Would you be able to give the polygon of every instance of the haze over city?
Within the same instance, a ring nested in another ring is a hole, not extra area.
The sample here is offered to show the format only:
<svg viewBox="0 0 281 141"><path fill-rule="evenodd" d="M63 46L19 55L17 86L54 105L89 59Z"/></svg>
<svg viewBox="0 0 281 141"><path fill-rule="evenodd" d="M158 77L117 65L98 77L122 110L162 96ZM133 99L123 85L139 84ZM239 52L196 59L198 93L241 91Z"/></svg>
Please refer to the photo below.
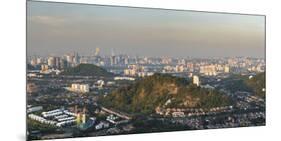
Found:
<svg viewBox="0 0 281 141"><path fill-rule="evenodd" d="M265 82L266 75L265 48L265 16L171 10L109 6L78 4L28 1L27 6L27 58L26 63L27 129L27 139L31 140L102 136L175 131L261 126L265 126L266 121L265 106L266 91Z"/></svg>
<svg viewBox="0 0 281 141"><path fill-rule="evenodd" d="M232 57L236 56L257 57L264 58L265 45L264 47L265 37L265 17L263 16L216 13L197 12L191 11L177 11L157 9L150 9L123 7L114 7L94 5L74 4L39 2L28 2L27 21L27 50L28 56L33 55L47 56L50 55L62 55L69 52L77 52L87 55L93 53L97 47L101 49L101 54L106 55L111 55L113 51L116 54L122 54L146 56L194 57Z"/></svg>

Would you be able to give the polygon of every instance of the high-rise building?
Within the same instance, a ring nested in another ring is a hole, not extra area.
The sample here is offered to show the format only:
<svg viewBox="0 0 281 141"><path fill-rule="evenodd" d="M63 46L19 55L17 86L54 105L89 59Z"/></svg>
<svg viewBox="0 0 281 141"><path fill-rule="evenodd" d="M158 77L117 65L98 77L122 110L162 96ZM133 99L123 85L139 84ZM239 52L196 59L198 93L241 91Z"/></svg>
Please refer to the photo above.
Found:
<svg viewBox="0 0 281 141"><path fill-rule="evenodd" d="M55 63L54 68L59 69L61 68L61 63L60 59L61 61L60 57L54 57L55 59Z"/></svg>
<svg viewBox="0 0 281 141"><path fill-rule="evenodd" d="M89 89L89 85L87 84L72 84L70 90L75 92L86 93L90 91Z"/></svg>
<svg viewBox="0 0 281 141"><path fill-rule="evenodd" d="M48 66L49 65L43 64L41 66L41 72L44 72L48 70L49 69Z"/></svg>
<svg viewBox="0 0 281 141"><path fill-rule="evenodd" d="M54 67L55 63L55 57L49 57L47 61L48 66L53 67Z"/></svg>
<svg viewBox="0 0 281 141"><path fill-rule="evenodd" d="M69 66L68 65L68 64L66 60L61 58L60 61L60 67L58 68L63 69Z"/></svg>
<svg viewBox="0 0 281 141"><path fill-rule="evenodd" d="M48 58L47 62L48 66L52 67L50 68L61 69L62 66L61 65L62 61L61 63L61 58L59 57L54 57L52 56Z"/></svg>
<svg viewBox="0 0 281 141"><path fill-rule="evenodd" d="M39 57L38 59L37 57L37 64L42 64L43 63L43 59Z"/></svg>
<svg viewBox="0 0 281 141"><path fill-rule="evenodd" d="M67 54L66 56L65 54L66 61L70 64L71 64L75 61L72 60L74 60L74 56L69 54Z"/></svg>
<svg viewBox="0 0 281 141"><path fill-rule="evenodd" d="M71 54L67 54L63 57L66 59L68 66L75 66L79 64L80 64L80 55L79 57L78 53L69 53Z"/></svg>
<svg viewBox="0 0 281 141"><path fill-rule="evenodd" d="M89 85L87 84L81 84L80 86L80 90L82 93L86 93L89 92Z"/></svg>
<svg viewBox="0 0 281 141"><path fill-rule="evenodd" d="M74 63L73 61L74 65L78 65L80 62L80 57L78 53L74 53L74 59L73 57L74 61L73 59Z"/></svg>
<svg viewBox="0 0 281 141"><path fill-rule="evenodd" d="M30 64L33 66L37 65L37 61L34 57L32 60L31 58Z"/></svg>
<svg viewBox="0 0 281 141"><path fill-rule="evenodd" d="M184 70L184 66L182 65L178 65L175 67L175 71L178 72L183 72Z"/></svg>
<svg viewBox="0 0 281 141"><path fill-rule="evenodd" d="M124 75L131 76L135 76L137 72L136 71L135 69L124 69Z"/></svg>
<svg viewBox="0 0 281 141"><path fill-rule="evenodd" d="M230 70L229 66L225 66L224 68L224 72L227 73L231 72L230 71Z"/></svg>
<svg viewBox="0 0 281 141"><path fill-rule="evenodd" d="M117 60L116 56L111 56L110 59L110 65L116 65L117 64Z"/></svg>
<svg viewBox="0 0 281 141"><path fill-rule="evenodd" d="M195 84L197 86L201 85L200 84L199 76L195 75L193 77L193 84Z"/></svg>
<svg viewBox="0 0 281 141"><path fill-rule="evenodd" d="M191 72L195 71L194 70L194 64L192 63L187 63L187 69Z"/></svg>
<svg viewBox="0 0 281 141"><path fill-rule="evenodd" d="M186 64L186 60L184 59L179 59L178 62L179 65L185 65Z"/></svg>
<svg viewBox="0 0 281 141"><path fill-rule="evenodd" d="M161 63L164 64L171 64L172 63L172 59L170 58L162 58Z"/></svg>
<svg viewBox="0 0 281 141"><path fill-rule="evenodd" d="M200 73L201 73L208 76L216 76L217 74L216 66L214 65L208 65L204 66L201 66L200 69Z"/></svg>
<svg viewBox="0 0 281 141"><path fill-rule="evenodd" d="M129 59L126 55L126 57L124 57L124 64L127 65L129 64Z"/></svg>

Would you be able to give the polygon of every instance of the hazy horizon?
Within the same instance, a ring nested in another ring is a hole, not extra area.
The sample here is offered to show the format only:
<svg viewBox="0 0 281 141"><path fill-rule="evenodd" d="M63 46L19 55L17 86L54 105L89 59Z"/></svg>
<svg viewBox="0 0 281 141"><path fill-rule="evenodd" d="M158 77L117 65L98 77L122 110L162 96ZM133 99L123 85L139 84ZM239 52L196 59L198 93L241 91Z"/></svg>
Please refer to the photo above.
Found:
<svg viewBox="0 0 281 141"><path fill-rule="evenodd" d="M27 1L27 52L28 56L33 55L47 56L48 55L61 55L73 52L78 52L81 54L94 54L96 47L100 48L102 55L110 55L114 49L114 54L121 54L145 56L195 57L199 58L216 57L230 57L241 56L263 58L265 57L265 16L232 14L184 11L142 8L120 7L93 5Z"/></svg>

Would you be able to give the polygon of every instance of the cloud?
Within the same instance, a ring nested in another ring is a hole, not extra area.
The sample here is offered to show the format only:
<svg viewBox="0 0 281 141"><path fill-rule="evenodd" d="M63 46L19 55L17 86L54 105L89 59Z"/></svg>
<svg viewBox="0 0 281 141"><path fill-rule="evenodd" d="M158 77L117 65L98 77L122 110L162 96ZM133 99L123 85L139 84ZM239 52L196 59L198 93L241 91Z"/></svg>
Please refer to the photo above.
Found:
<svg viewBox="0 0 281 141"><path fill-rule="evenodd" d="M49 16L31 16L30 19L30 21L35 23L47 25L52 26L62 26L66 23L66 19L61 17Z"/></svg>

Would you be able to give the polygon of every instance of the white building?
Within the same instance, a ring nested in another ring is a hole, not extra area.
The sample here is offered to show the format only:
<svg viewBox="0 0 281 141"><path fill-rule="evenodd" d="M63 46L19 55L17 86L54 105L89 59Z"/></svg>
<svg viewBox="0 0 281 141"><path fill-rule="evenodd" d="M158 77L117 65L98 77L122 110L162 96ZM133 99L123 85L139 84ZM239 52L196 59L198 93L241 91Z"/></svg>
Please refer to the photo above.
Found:
<svg viewBox="0 0 281 141"><path fill-rule="evenodd" d="M229 66L225 66L224 68L224 72L227 73L231 72L230 71L230 70Z"/></svg>
<svg viewBox="0 0 281 141"><path fill-rule="evenodd" d="M49 66L53 67L55 64L55 58L53 57L49 57L47 61L48 66Z"/></svg>
<svg viewBox="0 0 281 141"><path fill-rule="evenodd" d="M193 84L195 84L195 85L199 86L200 84L199 76L195 75L193 77Z"/></svg>
<svg viewBox="0 0 281 141"><path fill-rule="evenodd" d="M140 77L152 76L154 73L152 72L139 72L136 74Z"/></svg>
<svg viewBox="0 0 281 141"><path fill-rule="evenodd" d="M90 91L89 89L89 85L87 84L72 84L70 90L75 92L86 93Z"/></svg>
<svg viewBox="0 0 281 141"><path fill-rule="evenodd" d="M44 108L41 106L35 106L37 107L32 107L27 109L27 113L30 113L42 110Z"/></svg>
<svg viewBox="0 0 281 141"><path fill-rule="evenodd" d="M173 112L172 115L174 117L185 117L185 116L184 112Z"/></svg>
<svg viewBox="0 0 281 141"><path fill-rule="evenodd" d="M83 84L81 85L80 86L80 92L85 93L89 92L89 85L87 84Z"/></svg>
<svg viewBox="0 0 281 141"><path fill-rule="evenodd" d="M100 88L102 88L104 86L105 82L102 80L98 80L97 82L97 86Z"/></svg>
<svg viewBox="0 0 281 141"><path fill-rule="evenodd" d="M125 80L134 81L136 79L132 77L114 77L114 80Z"/></svg>
<svg viewBox="0 0 281 141"><path fill-rule="evenodd" d="M200 73L205 75L208 76L216 76L217 74L216 66L214 65L206 65L204 66L200 66Z"/></svg>
<svg viewBox="0 0 281 141"><path fill-rule="evenodd" d="M103 129L104 128L108 128L109 127L109 123L105 122L106 121L101 121L100 123L95 126L96 130Z"/></svg>
<svg viewBox="0 0 281 141"><path fill-rule="evenodd" d="M124 75L129 76L135 76L136 74L136 70L134 69L124 69Z"/></svg>
<svg viewBox="0 0 281 141"><path fill-rule="evenodd" d="M86 122L86 114L84 114L86 113L82 114L82 123L85 124Z"/></svg>

